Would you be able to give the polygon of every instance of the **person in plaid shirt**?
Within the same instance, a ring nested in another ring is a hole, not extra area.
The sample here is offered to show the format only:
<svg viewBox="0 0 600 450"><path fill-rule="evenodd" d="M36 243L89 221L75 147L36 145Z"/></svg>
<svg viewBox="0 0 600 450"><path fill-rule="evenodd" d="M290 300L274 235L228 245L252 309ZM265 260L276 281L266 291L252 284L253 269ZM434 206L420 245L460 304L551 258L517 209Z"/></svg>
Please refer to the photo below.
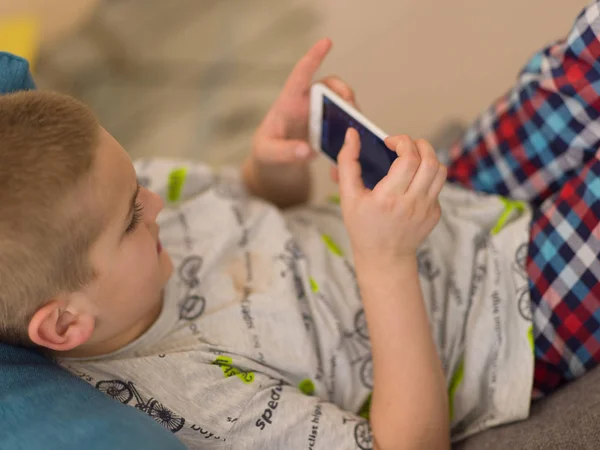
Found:
<svg viewBox="0 0 600 450"><path fill-rule="evenodd" d="M600 360L600 225L600 1L594 1L581 12L567 38L557 42L536 53L524 67L515 86L481 115L451 149L448 180L479 191L496 194L528 202L533 208L529 248L526 262L532 305L535 346L534 397L545 395L596 366Z"/></svg>

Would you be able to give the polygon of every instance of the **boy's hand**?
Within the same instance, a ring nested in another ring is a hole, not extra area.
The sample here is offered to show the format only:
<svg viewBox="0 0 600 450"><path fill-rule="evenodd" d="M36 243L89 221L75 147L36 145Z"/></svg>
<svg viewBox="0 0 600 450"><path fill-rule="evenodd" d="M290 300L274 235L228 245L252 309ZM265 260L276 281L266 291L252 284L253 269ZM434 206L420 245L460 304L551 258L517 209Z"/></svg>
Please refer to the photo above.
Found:
<svg viewBox="0 0 600 450"><path fill-rule="evenodd" d="M286 163L305 162L315 155L307 141L308 131L310 92L314 76L332 46L330 39L322 39L315 44L300 60L293 69L286 82L282 91L256 132L254 139L253 157L262 162L277 164ZM354 104L354 94L351 88L339 78L332 76L320 81L350 103Z"/></svg>
<svg viewBox="0 0 600 450"><path fill-rule="evenodd" d="M356 263L378 271L383 270L414 257L419 246L438 222L441 212L438 197L446 179L446 168L439 162L431 145L424 140L412 141L407 135L386 138L386 145L398 154L388 173L371 191L364 186L361 176L361 168L358 160L360 149L360 142L358 134L354 129L348 129L344 145L338 157L339 182L342 212L352 245Z"/></svg>
<svg viewBox="0 0 600 450"><path fill-rule="evenodd" d="M322 39L313 46L296 65L287 80L281 93L255 133L252 153L244 164L243 173L247 185L253 193L283 206L305 200L309 191L308 162L314 159L315 153L308 143L308 130L310 93L313 77L330 49L332 42L328 39ZM328 77L321 81L348 102L354 104L354 94L351 88L337 77ZM286 192L293 197L277 198Z"/></svg>

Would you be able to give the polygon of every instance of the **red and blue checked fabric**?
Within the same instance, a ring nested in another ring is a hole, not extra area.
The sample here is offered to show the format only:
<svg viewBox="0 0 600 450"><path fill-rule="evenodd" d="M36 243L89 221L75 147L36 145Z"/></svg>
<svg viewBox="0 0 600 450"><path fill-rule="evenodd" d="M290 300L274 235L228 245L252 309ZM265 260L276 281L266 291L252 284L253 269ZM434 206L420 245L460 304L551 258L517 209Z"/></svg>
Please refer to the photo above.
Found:
<svg viewBox="0 0 600 450"><path fill-rule="evenodd" d="M521 72L516 85L479 117L450 152L449 179L473 189L529 202L533 209L527 265L531 295L535 345L534 397L549 393L568 381L580 376L600 362L600 50L600 0L596 0L584 9L577 19L567 39L556 43L535 54Z"/></svg>

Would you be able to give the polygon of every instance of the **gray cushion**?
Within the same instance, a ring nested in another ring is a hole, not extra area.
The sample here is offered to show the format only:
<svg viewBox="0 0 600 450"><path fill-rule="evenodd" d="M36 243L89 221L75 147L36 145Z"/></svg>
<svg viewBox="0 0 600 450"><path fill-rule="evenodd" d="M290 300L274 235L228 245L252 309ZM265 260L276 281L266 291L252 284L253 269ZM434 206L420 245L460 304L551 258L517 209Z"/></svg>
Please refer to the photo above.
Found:
<svg viewBox="0 0 600 450"><path fill-rule="evenodd" d="M528 420L488 430L454 446L454 450L591 450L600 450L600 368L596 368L579 380L571 383L550 396L534 403L531 410L531 415Z"/></svg>

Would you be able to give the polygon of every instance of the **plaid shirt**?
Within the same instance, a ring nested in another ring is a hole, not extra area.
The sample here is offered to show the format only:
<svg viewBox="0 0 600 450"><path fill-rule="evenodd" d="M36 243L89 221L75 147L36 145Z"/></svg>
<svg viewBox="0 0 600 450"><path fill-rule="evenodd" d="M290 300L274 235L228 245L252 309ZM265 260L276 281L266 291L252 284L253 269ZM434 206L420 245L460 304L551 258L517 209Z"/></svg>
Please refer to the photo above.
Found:
<svg viewBox="0 0 600 450"><path fill-rule="evenodd" d="M600 362L600 229L600 0L596 0L581 12L566 40L557 42L534 55L522 71L515 87L485 111L469 129L462 140L451 149L449 179L479 191L493 193L529 202L534 210L531 228L527 267L529 277L535 342L535 357L534 396L542 395L581 375Z"/></svg>

